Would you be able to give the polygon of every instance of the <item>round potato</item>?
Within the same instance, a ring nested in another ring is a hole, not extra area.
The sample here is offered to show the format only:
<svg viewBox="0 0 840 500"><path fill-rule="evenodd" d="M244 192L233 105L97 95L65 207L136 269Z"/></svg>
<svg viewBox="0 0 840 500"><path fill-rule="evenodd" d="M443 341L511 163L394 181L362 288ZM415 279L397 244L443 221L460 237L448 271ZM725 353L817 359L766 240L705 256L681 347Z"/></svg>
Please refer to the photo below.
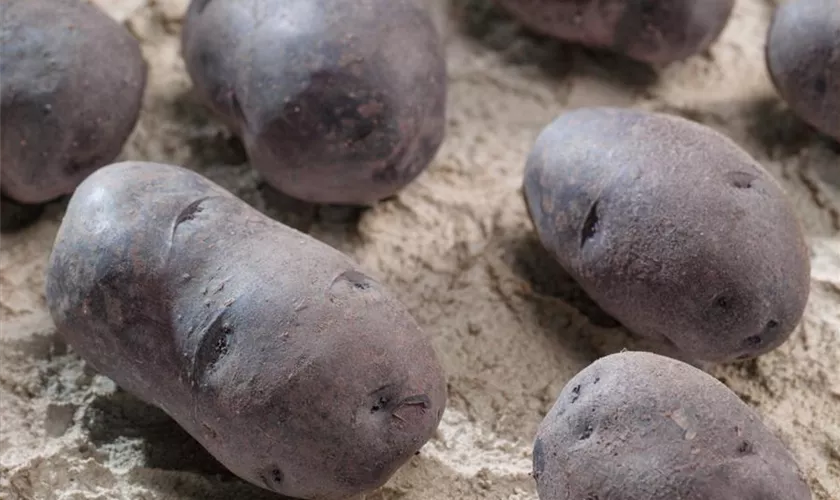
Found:
<svg viewBox="0 0 840 500"><path fill-rule="evenodd" d="M810 500L811 494L796 463L781 441L762 423L758 415L725 386L713 377L685 363L651 353L625 352L608 356L593 363L570 380L539 428L533 451L534 476L540 500Z"/></svg>
<svg viewBox="0 0 840 500"><path fill-rule="evenodd" d="M798 116L823 133L840 141L840 4L835 0L793 0L781 4L776 10L768 34L766 49L766 62L774 84L781 96Z"/></svg>
<svg viewBox="0 0 840 500"><path fill-rule="evenodd" d="M663 65L687 58L708 48L718 37L726 25L734 5L735 0L495 0L529 28L546 35L592 47L605 48L642 62L654 65Z"/></svg>
<svg viewBox="0 0 840 500"><path fill-rule="evenodd" d="M380 486L433 435L445 407L445 379L429 340L397 299L343 254L309 236L268 218L199 174L178 167L148 163L119 163L99 169L75 191L59 230L47 270L46 299L57 329L83 358L130 393L163 409L232 472L261 487L300 499L341 499Z"/></svg>
<svg viewBox="0 0 840 500"><path fill-rule="evenodd" d="M442 44L428 13L413 0L193 0L188 11L183 32L183 47L187 68L199 94L242 136L250 161L270 185L291 196L314 203L328 203L367 206L392 195L415 179L429 164L442 142L445 123L446 73Z"/></svg>
<svg viewBox="0 0 840 500"><path fill-rule="evenodd" d="M810 275L809 250L789 200L775 179L734 142L709 128L682 118L638 110L606 108L586 108L564 113L541 132L527 160L524 187L527 205L542 243L601 307L635 333L668 342L684 360L714 362L757 356L781 345L801 320L809 293Z"/></svg>
<svg viewBox="0 0 840 500"><path fill-rule="evenodd" d="M5 0L0 23L0 162L0 190L9 199L24 204L40 204L71 193L87 175L116 158L136 123L146 82L146 66L137 41L127 30L91 4L80 0Z"/></svg>

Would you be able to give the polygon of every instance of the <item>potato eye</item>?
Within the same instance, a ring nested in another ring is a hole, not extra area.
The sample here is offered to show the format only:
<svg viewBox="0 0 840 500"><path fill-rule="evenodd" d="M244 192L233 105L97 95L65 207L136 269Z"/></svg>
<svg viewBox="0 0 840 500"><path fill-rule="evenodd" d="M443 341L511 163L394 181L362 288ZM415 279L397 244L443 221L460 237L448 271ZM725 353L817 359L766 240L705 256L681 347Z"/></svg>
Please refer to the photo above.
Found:
<svg viewBox="0 0 840 500"><path fill-rule="evenodd" d="M387 405L389 400L388 399L384 397L380 397L377 401L372 407L371 409L371 413L374 413L380 411Z"/></svg>
<svg viewBox="0 0 840 500"><path fill-rule="evenodd" d="M755 347L759 346L762 342L762 340L760 336L756 335L749 337L745 339L745 344L749 347Z"/></svg>

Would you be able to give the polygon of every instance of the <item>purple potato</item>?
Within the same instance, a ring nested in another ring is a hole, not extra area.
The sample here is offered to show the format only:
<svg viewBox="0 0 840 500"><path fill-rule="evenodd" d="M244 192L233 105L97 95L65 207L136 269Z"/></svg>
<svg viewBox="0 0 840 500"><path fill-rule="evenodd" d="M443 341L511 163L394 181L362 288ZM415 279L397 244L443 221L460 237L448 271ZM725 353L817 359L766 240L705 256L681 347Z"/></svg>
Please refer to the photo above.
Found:
<svg viewBox="0 0 840 500"><path fill-rule="evenodd" d="M325 500L340 499L379 487L434 434L446 403L445 379L431 344L404 306L392 294L338 250L271 219L197 173L169 165L133 162L105 166L86 179L74 193L57 235L47 272L46 300L57 329L88 363L132 394L163 409L233 473L258 486L292 497Z"/></svg>
<svg viewBox="0 0 840 500"><path fill-rule="evenodd" d="M123 27L93 5L80 0L5 0L0 25L0 149L0 190L8 199L24 204L44 203L71 193L81 181L94 171L117 157L136 123L146 82L147 67L136 39Z"/></svg>
<svg viewBox="0 0 840 500"><path fill-rule="evenodd" d="M687 58L708 48L719 36L726 25L734 6L734 0L495 0L525 25L543 34L587 46L608 49L644 63L655 65L664 65Z"/></svg>
<svg viewBox="0 0 840 500"><path fill-rule="evenodd" d="M624 352L599 359L574 376L565 386L553 407L540 425L534 444L533 471L540 500L811 500L811 494L799 467L783 443L761 421L760 416L724 385L710 375L685 363L666 357L644 352Z"/></svg>
<svg viewBox="0 0 840 500"><path fill-rule="evenodd" d="M270 185L288 195L311 202L369 206L391 196L415 179L431 162L443 140L445 122L446 74L443 46L429 15L413 0L193 0L188 11L183 32L183 49L188 71L200 96L242 137L251 162Z"/></svg>
<svg viewBox="0 0 840 500"><path fill-rule="evenodd" d="M733 141L710 128L679 117L633 109L585 108L563 114L541 132L527 160L524 184L527 205L542 243L600 307L636 334L662 340L684 360L694 362L721 362L758 356L780 346L791 335L803 315L810 289L810 259L802 228L783 189L769 173Z"/></svg>
<svg viewBox="0 0 840 500"><path fill-rule="evenodd" d="M773 82L780 95L788 104L795 114L821 132L840 142L840 3L836 0L792 0L780 5L774 15L768 34L766 49L766 62Z"/></svg>

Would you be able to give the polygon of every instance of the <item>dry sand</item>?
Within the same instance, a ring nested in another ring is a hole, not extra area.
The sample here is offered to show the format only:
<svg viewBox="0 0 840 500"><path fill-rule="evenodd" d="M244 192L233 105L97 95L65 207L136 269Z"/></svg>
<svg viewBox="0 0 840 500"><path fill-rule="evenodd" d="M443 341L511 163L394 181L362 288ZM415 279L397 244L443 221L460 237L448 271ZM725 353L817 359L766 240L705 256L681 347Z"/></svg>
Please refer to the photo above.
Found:
<svg viewBox="0 0 840 500"><path fill-rule="evenodd" d="M179 52L180 21L187 0L98 0L139 37L151 69L142 120L121 157L181 164L201 171L265 211L345 251L394 288L432 337L449 374L450 402L438 434L383 490L366 496L368 500L537 499L530 472L530 446L536 427L567 379L597 357L635 344L625 332L590 303L538 246L519 191L525 155L540 129L564 109L599 104L634 106L680 114L723 131L757 157L784 184L807 231L813 257L812 294L802 325L784 347L755 361L714 369L714 373L760 413L789 445L806 473L817 500L840 499L840 155L838 146L818 137L788 112L771 88L761 54L773 1L739 0L731 22L712 51L666 69L657 80L645 69L614 56L535 38L478 1L455 1L452 14L438 16L447 38L450 79L448 138L431 168L395 200L380 204L353 222L342 210L320 209L286 199L263 187L246 163L238 143L193 99ZM269 499L277 496L241 482L223 470L167 416L119 390L106 378L94 373L56 336L45 307L42 289L45 265L62 209L54 205L41 223L19 234L3 237L0 265L3 328L0 349L0 499Z"/></svg>

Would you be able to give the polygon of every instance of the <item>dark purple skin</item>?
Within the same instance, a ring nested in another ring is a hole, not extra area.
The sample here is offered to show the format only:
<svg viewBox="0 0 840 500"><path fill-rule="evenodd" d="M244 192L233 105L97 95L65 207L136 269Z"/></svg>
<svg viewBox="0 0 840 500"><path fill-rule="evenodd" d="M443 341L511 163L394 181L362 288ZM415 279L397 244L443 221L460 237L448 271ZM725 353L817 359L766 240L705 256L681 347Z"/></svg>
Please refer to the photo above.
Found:
<svg viewBox="0 0 840 500"><path fill-rule="evenodd" d="M443 140L445 123L446 69L442 43L428 14L412 0L193 0L184 23L183 49L188 71L200 96L243 138L251 163L274 188L308 202L367 206L393 195L412 181L430 164Z"/></svg>
<svg viewBox="0 0 840 500"><path fill-rule="evenodd" d="M297 498L325 500L342 499L383 485L435 432L446 403L445 379L429 340L397 299L343 254L305 234L266 217L201 175L176 166L131 162L103 167L84 181L74 193L57 236L47 272L46 299L57 329L86 361L132 394L163 409L233 473L258 486Z"/></svg>
<svg viewBox="0 0 840 500"><path fill-rule="evenodd" d="M542 34L592 47L608 49L644 63L661 66L690 57L707 49L720 35L727 23L734 6L734 0L495 0L525 25Z"/></svg>
<svg viewBox="0 0 840 500"><path fill-rule="evenodd" d="M732 140L708 127L674 116L637 110L606 108L583 108L563 114L541 132L527 160L524 182L526 202L542 243L600 307L638 335L664 341L679 359L694 362L721 362L758 356L778 347L789 337L802 317L810 291L810 253L790 201L773 177Z"/></svg>
<svg viewBox="0 0 840 500"><path fill-rule="evenodd" d="M585 368L568 382L554 406L541 424L535 440L533 456L533 472L540 500L811 500L811 494L798 466L784 444L761 421L760 416L717 379L692 366L670 358L643 352L624 352L602 358Z"/></svg>
<svg viewBox="0 0 840 500"><path fill-rule="evenodd" d="M781 4L775 12L768 34L766 49L766 61L773 83L781 96L799 117L826 135L840 141L840 4L835 0L793 0Z"/></svg>
<svg viewBox="0 0 840 500"><path fill-rule="evenodd" d="M5 197L23 204L41 204L71 193L81 181L96 169L113 161L118 155L136 123L146 82L147 67L137 41L126 29L93 5L79 0L4 0L0 30L0 143L0 189Z"/></svg>

